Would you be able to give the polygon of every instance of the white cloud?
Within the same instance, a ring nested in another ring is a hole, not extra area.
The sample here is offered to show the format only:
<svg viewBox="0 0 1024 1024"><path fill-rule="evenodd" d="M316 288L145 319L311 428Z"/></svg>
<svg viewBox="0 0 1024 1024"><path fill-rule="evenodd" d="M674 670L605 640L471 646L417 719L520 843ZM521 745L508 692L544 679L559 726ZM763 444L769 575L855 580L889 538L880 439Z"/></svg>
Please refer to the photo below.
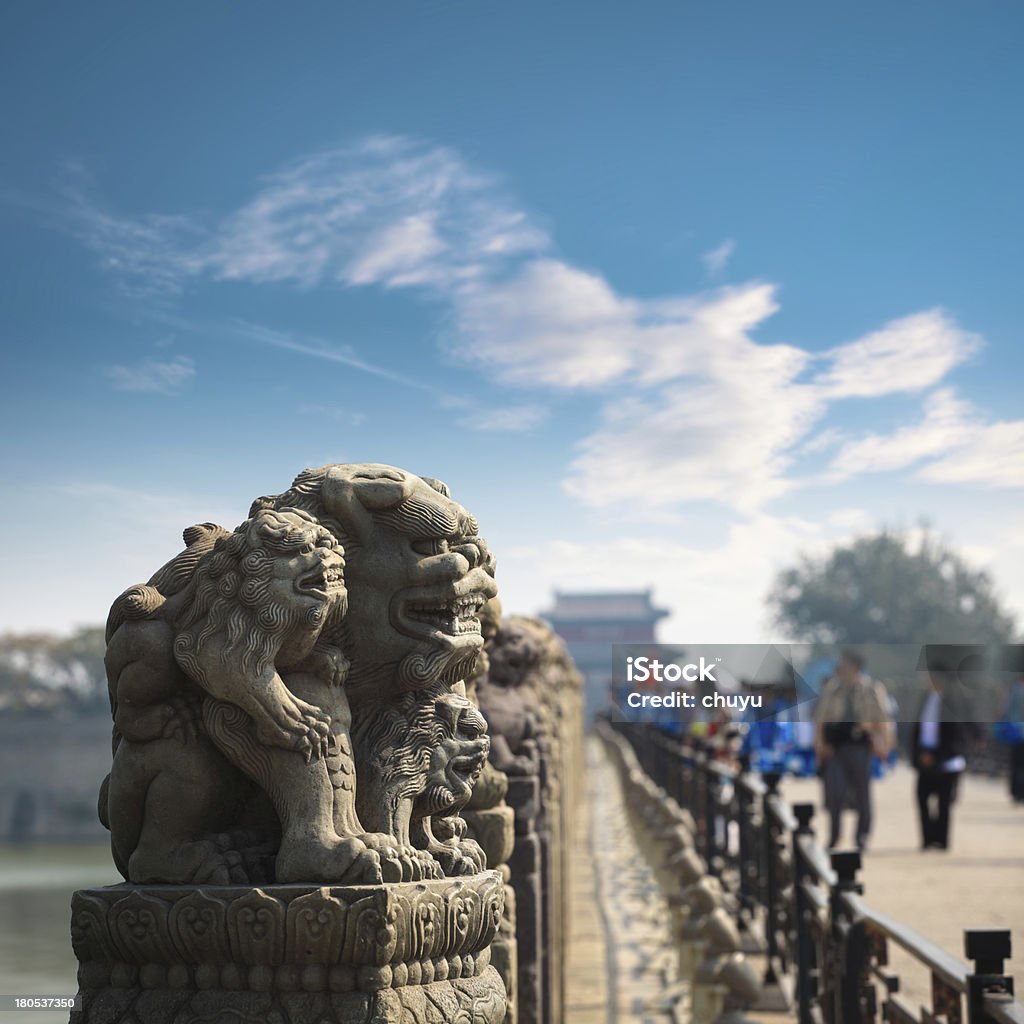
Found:
<svg viewBox="0 0 1024 1024"><path fill-rule="evenodd" d="M563 388L593 387L610 383L633 368L636 358L636 305L619 297L603 278L556 260L530 260L509 278L476 282L461 289L454 296L456 331L448 346L455 355L466 357L506 382L521 385L542 385Z"/></svg>
<svg viewBox="0 0 1024 1024"><path fill-rule="evenodd" d="M853 342L838 347L825 354L833 361L831 367L818 377L818 384L830 398L853 397L872 397L900 392L924 390L941 381L954 367L974 354L982 344L979 336L963 330L943 310L933 309L888 322L884 327Z"/></svg>
<svg viewBox="0 0 1024 1024"><path fill-rule="evenodd" d="M724 271L736 248L735 240L729 238L714 248L702 254L701 258L709 274L713 276L720 274Z"/></svg>
<svg viewBox="0 0 1024 1024"><path fill-rule="evenodd" d="M920 422L886 434L871 434L845 444L837 454L826 478L835 481L866 473L892 471L918 466L917 477L928 482L971 484L993 487L1024 487L1024 420L987 423L969 402L959 398L950 387L930 394L924 402L924 415Z"/></svg>
<svg viewBox="0 0 1024 1024"><path fill-rule="evenodd" d="M433 218L428 213L407 216L397 223L386 226L374 237L369 238L366 251L356 257L346 270L347 281L356 286L383 282L391 286L404 286L428 283L430 279L428 271L446 251L447 247L438 235Z"/></svg>
<svg viewBox="0 0 1024 1024"><path fill-rule="evenodd" d="M177 357L168 361L146 360L134 366L115 365L104 368L104 373L110 380L113 387L117 390L133 392L175 394L196 375L196 371L193 361L186 357Z"/></svg>
<svg viewBox="0 0 1024 1024"><path fill-rule="evenodd" d="M830 427L815 434L795 449L795 454L801 456L818 454L835 447L842 443L846 437L845 432L835 427Z"/></svg>
<svg viewBox="0 0 1024 1024"><path fill-rule="evenodd" d="M193 251L204 242L207 233L198 222L185 215L147 214L133 218L107 210L91 198L82 183L80 174L63 191L65 222L68 230L98 255L102 267L116 276L125 290L133 294L149 297L165 293L179 292L194 263Z"/></svg>
<svg viewBox="0 0 1024 1024"><path fill-rule="evenodd" d="M973 428L957 449L923 467L919 475L930 482L953 484L971 484L989 487L1011 488L1024 487L1024 420L1000 422Z"/></svg>
<svg viewBox="0 0 1024 1024"><path fill-rule="evenodd" d="M563 590L645 589L654 585L654 604L672 610L672 617L658 628L662 642L761 642L770 637L763 600L778 571L795 560L799 552L843 534L803 519L759 514L732 523L719 543L690 546L673 533L638 536L610 535L599 542L542 538L526 546L503 541L501 533L488 529L488 539L501 553L497 577L504 607L546 610L537 606L537 594Z"/></svg>
<svg viewBox="0 0 1024 1024"><path fill-rule="evenodd" d="M334 279L350 285L421 286L445 288L478 275L486 266L547 247L547 235L505 198L496 180L470 170L456 154L448 149L397 137L375 137L353 146L325 151L299 161L267 180L260 194L221 223L211 243L198 252L195 269L233 280L293 282L307 287Z"/></svg>
<svg viewBox="0 0 1024 1024"><path fill-rule="evenodd" d="M655 385L683 377L715 376L726 369L734 376L736 345L748 347L747 333L778 309L773 286L757 282L704 294L646 301L620 295L603 277L554 259L527 261L514 276L497 281L481 281L462 289L454 296L456 331L448 340L450 351L469 358L505 383L567 390L605 387L610 384ZM788 359L799 351L785 346L759 347L773 358Z"/></svg>
<svg viewBox="0 0 1024 1024"><path fill-rule="evenodd" d="M493 176L479 174L451 149L398 137L383 136L307 156L265 179L250 200L209 228L185 218L145 218L133 223L80 203L79 221L91 225L93 246L116 268L137 265L162 285L182 287L190 278L313 286L413 288L438 301L445 312L443 344L453 361L468 363L506 386L601 393L601 423L580 445L564 479L568 492L592 507L642 498L653 509L709 500L750 513L793 487L799 460L840 442L833 425L815 438L812 431L836 401L928 390L976 351L981 341L938 308L896 319L860 338L817 355L791 345L758 343L752 335L779 308L775 285L757 281L700 293L641 298L624 294L600 273L558 256L539 221L512 200ZM833 464L832 480L908 459L931 458L925 478L961 482L1017 479L1013 455L1001 456L998 446L1018 443L1012 423L972 435L987 448L971 459L951 446L966 428L943 421L941 409L894 439L865 438L842 446ZM237 336L435 391L432 387L365 359L351 347L236 322ZM530 429L544 414L539 402L521 402L483 415L465 410L462 422L483 430ZM731 238L703 256L711 274L724 270L735 247Z"/></svg>
<svg viewBox="0 0 1024 1024"><path fill-rule="evenodd" d="M665 506L710 500L749 512L789 489L784 473L791 461L788 450L803 436L824 409L814 390L793 381L804 362L798 353L747 343L733 345L733 358L742 359L748 371L740 374L728 372L738 364L725 359L714 374L697 383L678 382L653 392L607 404L604 424L581 444L582 453L571 465L567 489L586 504L601 507L623 502Z"/></svg>
<svg viewBox="0 0 1024 1024"><path fill-rule="evenodd" d="M845 479L863 473L903 469L925 458L939 455L950 447L962 444L970 416L970 406L956 397L952 389L943 389L928 396L924 403L924 419L919 423L887 434L871 434L845 443L835 456L829 472L831 478L836 480Z"/></svg>
<svg viewBox="0 0 1024 1024"><path fill-rule="evenodd" d="M483 268L548 247L546 232L506 199L496 179L474 172L451 150L400 137L382 136L310 155L266 178L256 196L213 226L196 217L155 215L133 218L106 210L78 184L66 191L71 229L100 256L104 266L127 279L145 283L152 290L179 291L192 279L201 277L262 283L290 283L306 288L333 281L351 285L420 286L446 288L480 273Z"/></svg>

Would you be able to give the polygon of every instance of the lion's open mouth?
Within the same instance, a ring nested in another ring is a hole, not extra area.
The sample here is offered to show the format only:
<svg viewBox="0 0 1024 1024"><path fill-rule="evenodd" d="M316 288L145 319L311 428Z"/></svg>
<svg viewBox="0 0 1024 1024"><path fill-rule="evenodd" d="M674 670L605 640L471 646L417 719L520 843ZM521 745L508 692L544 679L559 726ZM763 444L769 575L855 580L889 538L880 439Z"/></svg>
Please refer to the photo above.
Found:
<svg viewBox="0 0 1024 1024"><path fill-rule="evenodd" d="M406 616L413 621L424 624L437 631L452 636L481 632L479 612L486 602L484 595L477 593L467 595L446 600L409 602L403 610Z"/></svg>
<svg viewBox="0 0 1024 1024"><path fill-rule="evenodd" d="M317 567L299 578L296 585L298 590L325 599L330 593L344 587L343 566L335 564L326 565L321 562Z"/></svg>
<svg viewBox="0 0 1024 1024"><path fill-rule="evenodd" d="M450 763L451 770L457 774L465 778L469 778L479 773L482 769L487 757L486 750L472 755L465 755L454 758Z"/></svg>

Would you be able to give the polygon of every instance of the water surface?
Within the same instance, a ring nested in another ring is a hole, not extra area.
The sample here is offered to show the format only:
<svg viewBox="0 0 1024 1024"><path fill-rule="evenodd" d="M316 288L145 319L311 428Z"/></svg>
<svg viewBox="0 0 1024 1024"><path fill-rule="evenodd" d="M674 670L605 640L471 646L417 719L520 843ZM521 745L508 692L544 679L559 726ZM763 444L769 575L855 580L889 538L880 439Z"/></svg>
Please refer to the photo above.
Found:
<svg viewBox="0 0 1024 1024"><path fill-rule="evenodd" d="M77 992L76 961L70 945L70 899L74 889L117 883L122 880L113 865L108 845L26 845L22 846L0 846L0 995L73 995ZM67 1024L67 1011L44 1011L0 1012L0 1024Z"/></svg>

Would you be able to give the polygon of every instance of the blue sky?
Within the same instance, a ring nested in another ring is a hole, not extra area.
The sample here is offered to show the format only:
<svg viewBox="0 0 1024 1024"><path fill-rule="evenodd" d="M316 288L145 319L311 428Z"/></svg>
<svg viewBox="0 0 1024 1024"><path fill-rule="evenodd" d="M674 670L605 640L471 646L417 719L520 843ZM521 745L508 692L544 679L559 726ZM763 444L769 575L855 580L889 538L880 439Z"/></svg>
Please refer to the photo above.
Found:
<svg viewBox="0 0 1024 1024"><path fill-rule="evenodd" d="M3 471L16 498L3 511L9 537L39 536L43 547L16 544L0 581L0 628L58 628L102 619L111 598L175 552L181 527L207 518L237 524L253 496L282 489L301 467L332 461L386 461L445 479L477 516L499 558L499 582L509 608L539 611L555 587L651 586L673 612L666 639L749 642L771 638L762 599L775 571L795 557L884 524L912 527L923 517L995 575L1008 602L1024 613L1024 540L1017 524L1024 471L1020 271L1024 12L1017 3L777 3L416 3L379 4L17 4L6 7L0 37L0 221Z"/></svg>

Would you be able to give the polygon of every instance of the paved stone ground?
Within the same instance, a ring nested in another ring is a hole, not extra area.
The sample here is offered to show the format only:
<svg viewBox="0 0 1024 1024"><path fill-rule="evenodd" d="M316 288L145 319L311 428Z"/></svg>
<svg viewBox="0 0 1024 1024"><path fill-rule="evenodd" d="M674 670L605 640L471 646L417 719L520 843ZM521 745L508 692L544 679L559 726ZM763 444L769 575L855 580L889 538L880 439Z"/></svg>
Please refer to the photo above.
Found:
<svg viewBox="0 0 1024 1024"><path fill-rule="evenodd" d="M627 1024L671 1020L666 993L674 984L676 958L670 942L668 912L655 879L639 849L628 820L617 773L605 757L597 739L587 739L587 801L580 818L575 844L572 910L572 940L568 965L568 1024Z"/></svg>
<svg viewBox="0 0 1024 1024"><path fill-rule="evenodd" d="M1012 928L1015 955L1007 969L1016 975L1018 991L1024 990L1024 807L1010 803L1005 782L967 774L961 781L960 792L952 811L951 848L948 852L921 851L914 789L916 774L901 764L890 776L873 784L874 826L861 877L866 902L909 926L959 959L963 959L963 928ZM906 957L893 955L893 967L901 977L901 993L913 1007L930 1001L928 978ZM827 816L821 806L821 783L811 780L785 780L782 791L790 802L814 802L820 807L815 819L817 837L827 842ZM847 813L844 839L850 840L854 826L854 815Z"/></svg>
<svg viewBox="0 0 1024 1024"><path fill-rule="evenodd" d="M572 888L568 927L569 955L566 965L566 1005L568 1024L611 1024L608 1007L609 972L607 944L602 910L598 903L591 831L591 796L590 792L577 810L570 881Z"/></svg>

